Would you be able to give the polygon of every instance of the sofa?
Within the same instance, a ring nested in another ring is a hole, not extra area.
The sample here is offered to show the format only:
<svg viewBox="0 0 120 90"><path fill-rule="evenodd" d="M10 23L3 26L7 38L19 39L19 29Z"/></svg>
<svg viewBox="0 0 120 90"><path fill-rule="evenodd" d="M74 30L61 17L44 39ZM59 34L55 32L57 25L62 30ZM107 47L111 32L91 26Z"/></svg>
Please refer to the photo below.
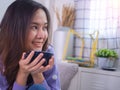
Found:
<svg viewBox="0 0 120 90"><path fill-rule="evenodd" d="M73 78L74 78L78 71L78 67L79 67L77 64L65 62L59 62L58 64L58 68L60 76L61 88L61 90L70 90L70 85ZM71 88L73 88L76 86L72 85L75 86Z"/></svg>

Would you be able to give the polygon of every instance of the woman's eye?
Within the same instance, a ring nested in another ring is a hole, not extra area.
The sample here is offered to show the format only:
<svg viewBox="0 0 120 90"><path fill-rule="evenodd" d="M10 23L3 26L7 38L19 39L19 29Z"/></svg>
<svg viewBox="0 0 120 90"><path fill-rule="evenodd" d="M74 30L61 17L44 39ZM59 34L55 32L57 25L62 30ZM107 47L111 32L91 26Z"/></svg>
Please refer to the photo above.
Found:
<svg viewBox="0 0 120 90"><path fill-rule="evenodd" d="M36 26L32 26L33 31L34 30L38 30L38 27Z"/></svg>
<svg viewBox="0 0 120 90"><path fill-rule="evenodd" d="M44 29L42 30L47 30L49 28L46 26L42 28Z"/></svg>

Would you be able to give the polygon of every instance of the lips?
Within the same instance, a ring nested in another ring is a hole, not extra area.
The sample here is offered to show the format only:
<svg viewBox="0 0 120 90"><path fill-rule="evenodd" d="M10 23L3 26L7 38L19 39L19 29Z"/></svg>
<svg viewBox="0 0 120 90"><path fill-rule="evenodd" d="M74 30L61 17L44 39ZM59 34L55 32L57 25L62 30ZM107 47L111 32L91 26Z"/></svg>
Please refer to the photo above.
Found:
<svg viewBox="0 0 120 90"><path fill-rule="evenodd" d="M33 42L33 46L34 45L38 47L41 47L43 44L43 42Z"/></svg>

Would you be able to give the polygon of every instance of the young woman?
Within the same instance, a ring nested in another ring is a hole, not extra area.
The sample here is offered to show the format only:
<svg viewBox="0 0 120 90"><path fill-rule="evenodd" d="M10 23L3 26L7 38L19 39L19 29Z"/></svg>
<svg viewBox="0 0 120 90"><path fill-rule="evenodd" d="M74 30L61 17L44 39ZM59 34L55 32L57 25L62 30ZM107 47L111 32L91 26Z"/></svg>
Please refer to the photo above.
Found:
<svg viewBox="0 0 120 90"><path fill-rule="evenodd" d="M1 22L0 27L0 90L29 90L32 86L36 86L40 87L39 90L60 90L59 75L56 66L54 58L54 56L51 57L47 66L45 66L41 65L45 62L45 58L42 58L43 54L43 53L40 54L30 63L35 51L44 51L52 53L54 53L54 51L52 47L49 43L49 39L50 31L49 26L50 28L50 18L48 10L42 5L41 4L31 0L16 0L9 6ZM25 58L25 55L27 51L31 51L29 55Z"/></svg>

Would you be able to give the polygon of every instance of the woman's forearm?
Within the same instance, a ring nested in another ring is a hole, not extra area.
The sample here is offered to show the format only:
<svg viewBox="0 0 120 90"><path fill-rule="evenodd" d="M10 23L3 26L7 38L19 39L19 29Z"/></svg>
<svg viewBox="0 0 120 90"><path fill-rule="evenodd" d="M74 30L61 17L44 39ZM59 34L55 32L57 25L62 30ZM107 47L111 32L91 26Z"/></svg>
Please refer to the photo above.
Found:
<svg viewBox="0 0 120 90"><path fill-rule="evenodd" d="M35 84L40 84L44 81L44 77L42 73L37 73L39 74L32 75L33 79Z"/></svg>
<svg viewBox="0 0 120 90"><path fill-rule="evenodd" d="M26 84L28 75L20 72L19 71L16 78L16 82L20 85L25 86Z"/></svg>

